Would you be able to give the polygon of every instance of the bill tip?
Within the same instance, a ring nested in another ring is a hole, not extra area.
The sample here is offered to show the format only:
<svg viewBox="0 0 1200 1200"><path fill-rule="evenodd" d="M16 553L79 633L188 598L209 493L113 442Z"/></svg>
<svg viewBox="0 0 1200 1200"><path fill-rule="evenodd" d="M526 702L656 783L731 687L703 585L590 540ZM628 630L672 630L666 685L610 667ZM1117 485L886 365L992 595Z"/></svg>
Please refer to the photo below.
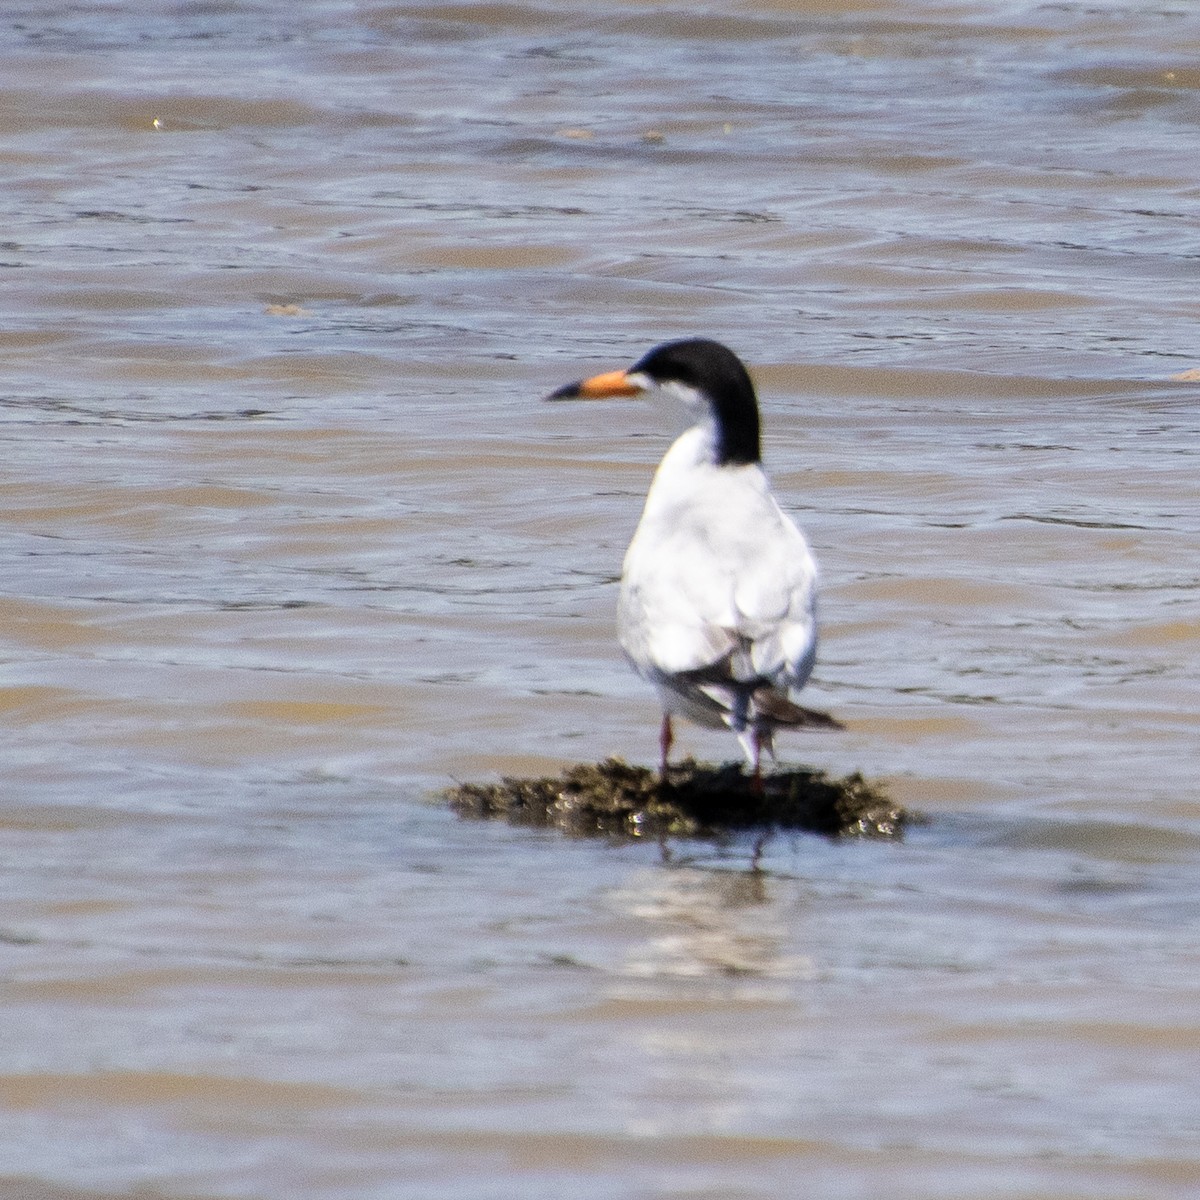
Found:
<svg viewBox="0 0 1200 1200"><path fill-rule="evenodd" d="M549 401L576 399L581 396L581 381L577 381L561 386L546 396L545 399Z"/></svg>

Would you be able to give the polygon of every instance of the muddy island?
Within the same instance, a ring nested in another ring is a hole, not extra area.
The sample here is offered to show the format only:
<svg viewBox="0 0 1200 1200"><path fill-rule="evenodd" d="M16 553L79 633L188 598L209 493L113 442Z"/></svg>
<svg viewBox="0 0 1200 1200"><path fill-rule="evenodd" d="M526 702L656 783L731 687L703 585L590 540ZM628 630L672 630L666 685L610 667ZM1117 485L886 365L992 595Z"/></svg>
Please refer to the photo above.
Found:
<svg viewBox="0 0 1200 1200"><path fill-rule="evenodd" d="M916 817L889 797L884 789L856 773L839 778L808 768L778 770L757 781L738 764L715 766L688 759L670 768L666 780L656 771L611 758L599 763L572 765L557 777L505 778L494 784L459 784L443 793L450 806L461 815L478 819L503 818L516 825L556 829L578 836L713 838L736 832L782 830L806 831L830 837L898 838Z"/></svg>

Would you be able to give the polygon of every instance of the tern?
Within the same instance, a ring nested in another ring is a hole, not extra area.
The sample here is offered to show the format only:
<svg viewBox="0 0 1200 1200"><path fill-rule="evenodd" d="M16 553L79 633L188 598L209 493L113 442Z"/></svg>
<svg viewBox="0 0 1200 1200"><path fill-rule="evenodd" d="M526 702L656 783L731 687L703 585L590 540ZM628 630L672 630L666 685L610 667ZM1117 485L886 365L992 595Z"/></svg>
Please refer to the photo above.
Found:
<svg viewBox="0 0 1200 1200"><path fill-rule="evenodd" d="M562 387L547 398L557 400L634 396L657 388L682 400L695 421L671 446L656 470L639 523L624 559L618 606L619 643L635 671L655 687L661 700L660 767L665 780L673 740L672 717L678 715L710 728L729 727L737 736L755 780L759 782L762 748L774 756L774 732L784 727L842 727L832 717L794 704L787 693L804 685L813 670L817 647L817 567L802 533L775 500L761 462L761 421L754 385L743 362L724 344L698 337L657 345L629 368L606 372Z"/></svg>

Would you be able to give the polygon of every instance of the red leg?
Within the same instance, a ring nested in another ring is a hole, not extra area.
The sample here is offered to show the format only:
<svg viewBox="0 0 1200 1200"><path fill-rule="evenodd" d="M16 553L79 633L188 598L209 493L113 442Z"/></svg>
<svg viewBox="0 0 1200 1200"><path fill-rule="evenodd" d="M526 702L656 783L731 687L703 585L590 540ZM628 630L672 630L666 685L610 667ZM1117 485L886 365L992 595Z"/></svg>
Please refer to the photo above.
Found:
<svg viewBox="0 0 1200 1200"><path fill-rule="evenodd" d="M667 779L669 753L674 741L670 713L664 713L663 719L660 731L660 772L663 779Z"/></svg>

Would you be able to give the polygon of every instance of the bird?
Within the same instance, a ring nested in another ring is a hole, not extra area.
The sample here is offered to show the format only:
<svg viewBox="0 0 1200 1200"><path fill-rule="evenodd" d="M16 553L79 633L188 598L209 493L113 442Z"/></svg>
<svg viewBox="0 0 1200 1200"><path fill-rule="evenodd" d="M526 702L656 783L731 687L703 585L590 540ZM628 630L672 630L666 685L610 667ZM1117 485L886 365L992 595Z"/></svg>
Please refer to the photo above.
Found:
<svg viewBox="0 0 1200 1200"><path fill-rule="evenodd" d="M609 371L557 388L547 399L561 400L635 396L656 389L681 399L694 421L673 443L657 468L623 563L617 613L618 640L633 669L656 688L663 712L659 741L661 777L666 781L674 735L672 718L679 715L707 728L729 727L737 737L755 782L761 784L761 751L774 755L774 732L785 727L842 728L834 718L792 702L788 691L803 688L813 669L817 648L817 566L802 531L778 506L762 464L760 411L753 381L741 359L725 345L707 338L690 338L658 344L628 368Z"/></svg>

